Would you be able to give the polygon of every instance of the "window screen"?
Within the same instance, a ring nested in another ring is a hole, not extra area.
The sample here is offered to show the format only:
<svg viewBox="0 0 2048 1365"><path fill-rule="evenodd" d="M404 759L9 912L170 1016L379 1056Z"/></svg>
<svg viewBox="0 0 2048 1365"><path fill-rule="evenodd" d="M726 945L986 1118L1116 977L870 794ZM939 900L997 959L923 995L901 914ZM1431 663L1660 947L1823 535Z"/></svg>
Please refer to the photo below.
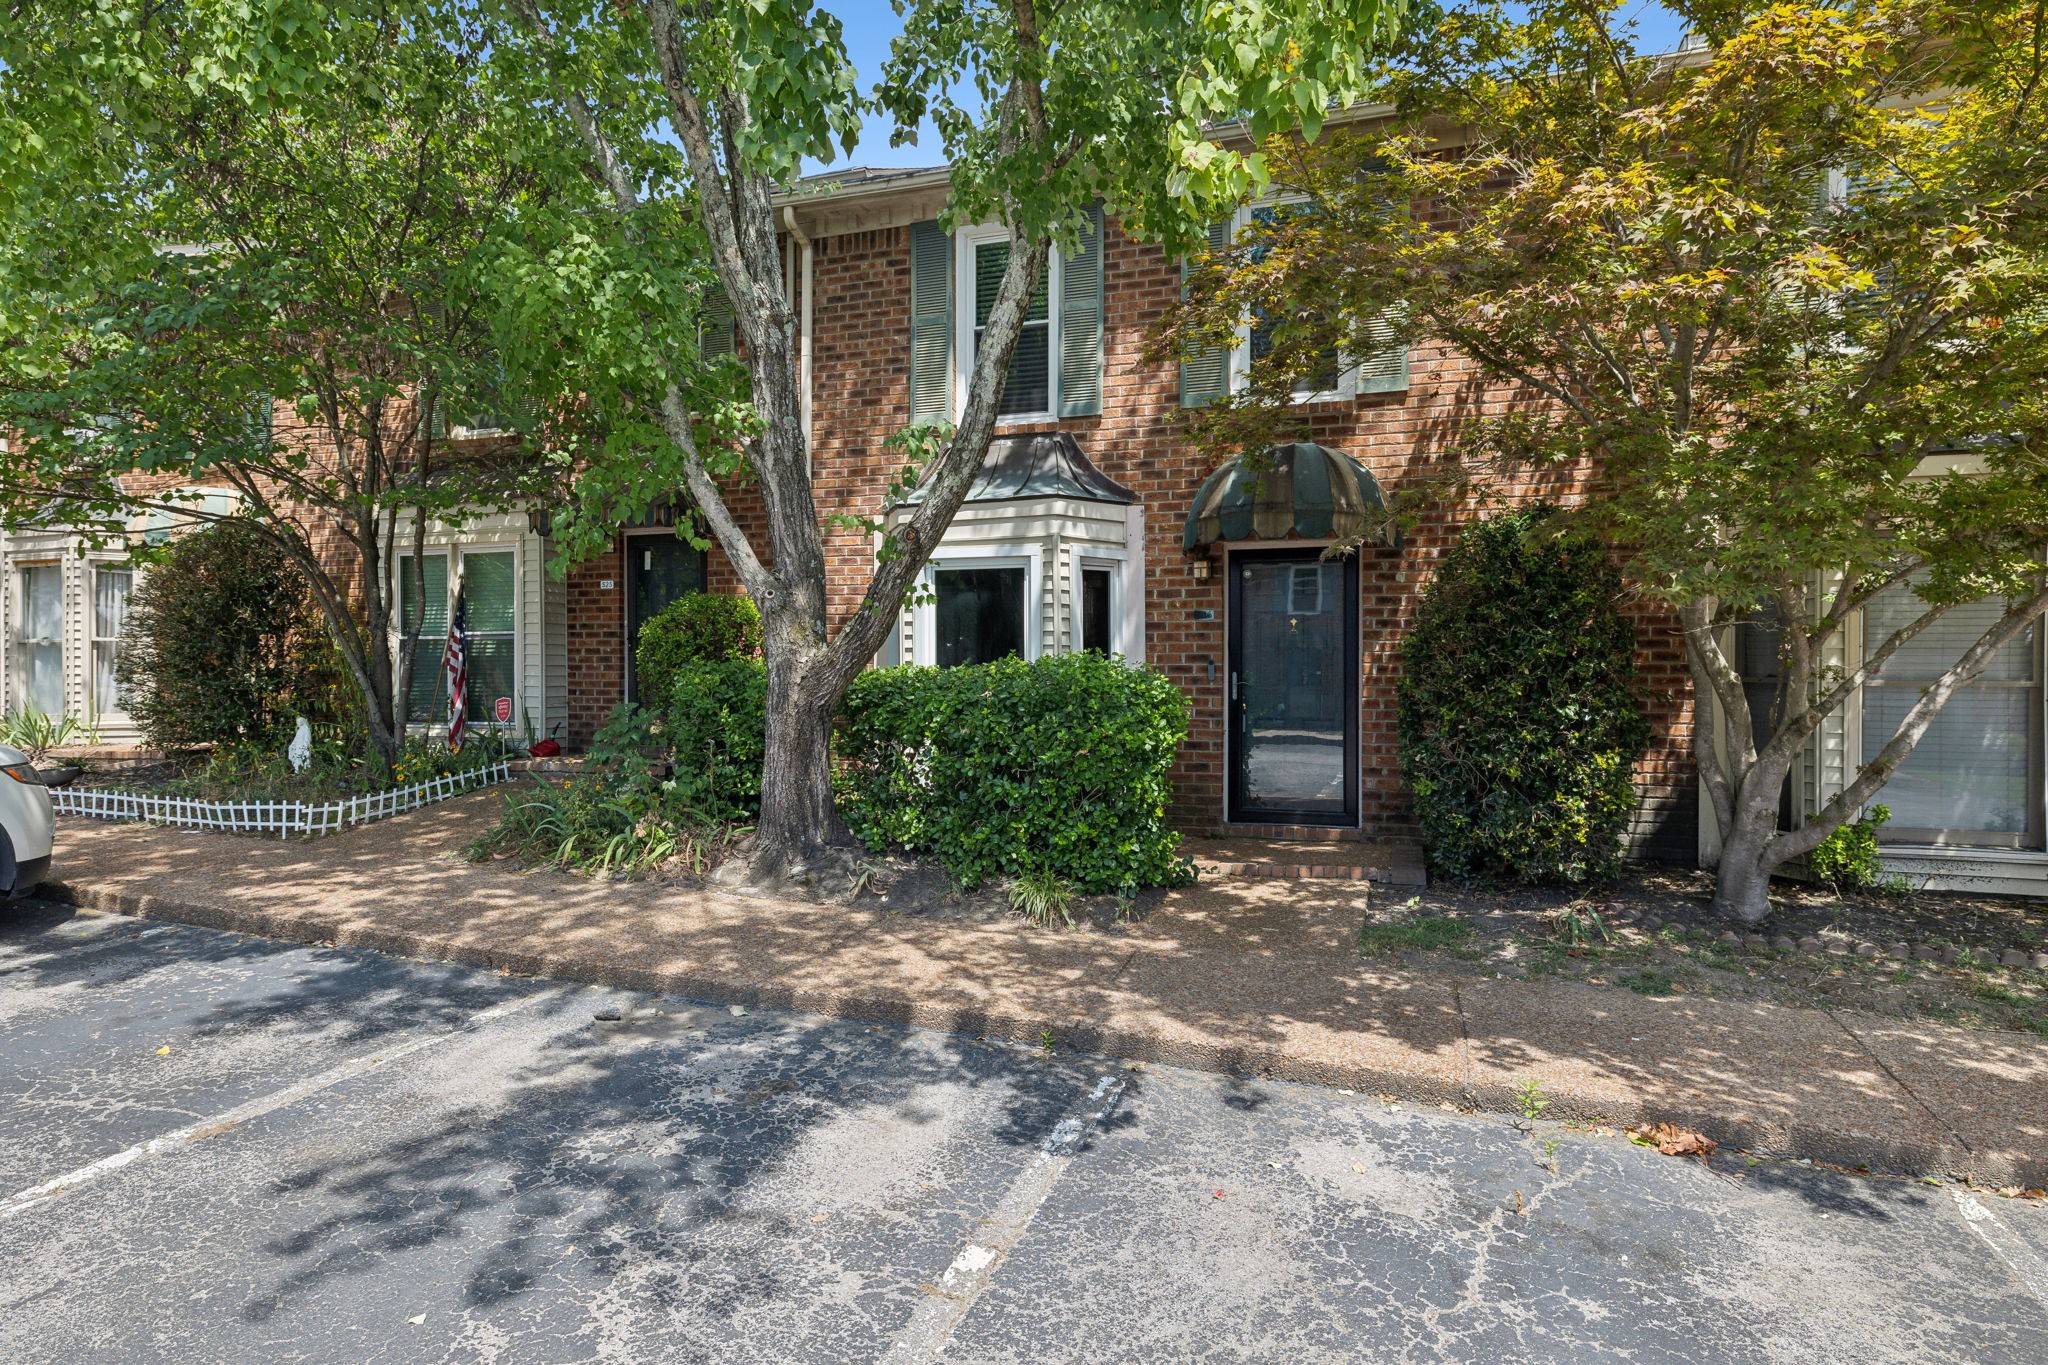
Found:
<svg viewBox="0 0 2048 1365"><path fill-rule="evenodd" d="M419 638L414 648L407 695L407 719L414 723L438 723L447 720L447 692L440 668L448 627L447 556L443 553L426 554L421 564L421 580L424 585L424 617L416 616L415 563L409 552L399 559L399 589L400 647L418 623Z"/></svg>
<svg viewBox="0 0 2048 1365"><path fill-rule="evenodd" d="M50 716L62 713L65 705L62 660L62 590L61 569L56 565L41 565L22 568L19 579L21 611L16 644L22 680L22 702Z"/></svg>
<svg viewBox="0 0 2048 1365"><path fill-rule="evenodd" d="M496 700L516 697L515 600L515 553L509 550L464 553L462 589L466 596L468 643L468 715L473 724L494 721ZM516 710L510 720L517 723Z"/></svg>
<svg viewBox="0 0 2048 1365"><path fill-rule="evenodd" d="M1081 646L1083 650L1107 654L1111 653L1112 570L1105 568L1083 568L1081 578Z"/></svg>
<svg viewBox="0 0 2048 1365"><path fill-rule="evenodd" d="M2038 843L2039 768L2041 695L2037 628L2032 626L1998 653L1982 675L1950 698L1914 749L1872 801L1892 810L1887 834L1901 839L2000 846ZM2003 614L2005 601L1994 598L1953 608L1894 654L1864 691L1862 733L1863 756L1868 762L1889 742L1925 687L1952 665ZM1900 584L1879 595L1865 610L1865 648L1874 650L1897 629L1922 616L1927 605L1909 588Z"/></svg>
<svg viewBox="0 0 2048 1365"><path fill-rule="evenodd" d="M1049 304L1050 262L1040 277L1014 350L998 411L1000 417L1050 412L1051 408L1051 328ZM975 343L977 352L1008 262L1009 242L1000 240L978 244L975 248Z"/></svg>
<svg viewBox="0 0 2048 1365"><path fill-rule="evenodd" d="M1024 566L938 569L934 572L937 662L941 666L984 663L1006 656L1024 654L1024 598L1027 574Z"/></svg>

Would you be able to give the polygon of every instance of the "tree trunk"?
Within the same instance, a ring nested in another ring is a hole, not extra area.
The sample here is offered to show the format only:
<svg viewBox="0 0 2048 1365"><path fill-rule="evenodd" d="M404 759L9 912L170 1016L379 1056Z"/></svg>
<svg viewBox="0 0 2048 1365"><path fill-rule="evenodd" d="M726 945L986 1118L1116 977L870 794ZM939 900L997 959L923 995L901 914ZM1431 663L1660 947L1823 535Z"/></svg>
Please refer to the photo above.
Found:
<svg viewBox="0 0 2048 1365"><path fill-rule="evenodd" d="M1718 862L1713 906L1717 914L1751 926L1770 914L1769 886L1772 873L1785 856L1778 834L1778 819L1784 776L1773 763L1753 766L1736 789L1730 826L1725 830Z"/></svg>
<svg viewBox="0 0 2048 1365"><path fill-rule="evenodd" d="M850 836L836 812L831 783L830 738L842 688L834 686L830 669L803 666L815 660L791 657L794 651L783 649L770 654L760 814L753 861L757 869L780 873L809 866L828 846L849 844Z"/></svg>
<svg viewBox="0 0 2048 1365"><path fill-rule="evenodd" d="M1717 868L1713 908L1718 915L1748 925L1756 924L1769 915L1771 907L1768 895L1771 869L1764 865L1764 847L1751 838L1740 838L1724 846Z"/></svg>

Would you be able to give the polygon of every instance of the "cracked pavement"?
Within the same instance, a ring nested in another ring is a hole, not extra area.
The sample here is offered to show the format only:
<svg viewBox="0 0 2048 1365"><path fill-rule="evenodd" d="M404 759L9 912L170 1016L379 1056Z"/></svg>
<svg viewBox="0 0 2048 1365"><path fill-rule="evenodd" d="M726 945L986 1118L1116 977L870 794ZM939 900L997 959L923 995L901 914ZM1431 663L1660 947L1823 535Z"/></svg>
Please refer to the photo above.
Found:
<svg viewBox="0 0 2048 1365"><path fill-rule="evenodd" d="M0 908L0 1359L32 1361L1712 1361L2037 1361L2048 1359L2048 1211L1942 1186L1724 1158L1709 1167L1546 1124L1527 1136L1504 1123L1299 1085L1230 1078L765 1009L742 1013L680 1000L25 904Z"/></svg>

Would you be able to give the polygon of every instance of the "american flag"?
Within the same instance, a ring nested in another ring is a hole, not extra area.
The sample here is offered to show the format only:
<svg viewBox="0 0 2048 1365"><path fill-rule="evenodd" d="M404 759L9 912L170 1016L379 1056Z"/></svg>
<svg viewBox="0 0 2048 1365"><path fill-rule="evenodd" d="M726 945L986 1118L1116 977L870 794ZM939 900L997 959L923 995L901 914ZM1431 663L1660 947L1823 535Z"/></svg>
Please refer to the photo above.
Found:
<svg viewBox="0 0 2048 1365"><path fill-rule="evenodd" d="M466 726L466 593L458 586L442 663L449 694L449 707L447 740L450 751L460 751Z"/></svg>

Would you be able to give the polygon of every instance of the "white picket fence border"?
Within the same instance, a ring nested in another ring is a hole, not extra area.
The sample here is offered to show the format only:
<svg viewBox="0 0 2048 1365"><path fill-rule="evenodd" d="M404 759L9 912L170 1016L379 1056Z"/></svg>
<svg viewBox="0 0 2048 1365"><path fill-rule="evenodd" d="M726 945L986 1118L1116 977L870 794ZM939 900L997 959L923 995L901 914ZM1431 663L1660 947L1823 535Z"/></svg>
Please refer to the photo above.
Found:
<svg viewBox="0 0 2048 1365"><path fill-rule="evenodd" d="M277 834L280 838L330 833L442 801L467 791L509 780L512 774L508 760L492 766L429 779L392 790L323 803L287 801L215 801L156 795L138 791L67 786L50 789L56 814L108 820L136 820L188 829Z"/></svg>

